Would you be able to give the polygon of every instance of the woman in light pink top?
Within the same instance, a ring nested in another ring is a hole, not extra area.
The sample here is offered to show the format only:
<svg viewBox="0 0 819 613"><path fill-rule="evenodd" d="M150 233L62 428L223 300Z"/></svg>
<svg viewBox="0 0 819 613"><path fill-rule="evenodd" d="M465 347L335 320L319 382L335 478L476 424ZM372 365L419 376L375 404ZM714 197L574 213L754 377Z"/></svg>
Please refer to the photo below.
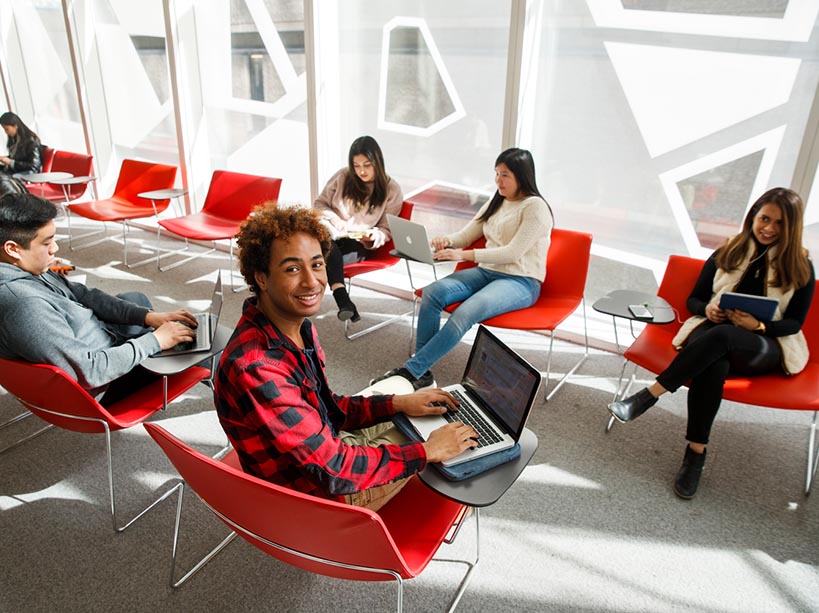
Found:
<svg viewBox="0 0 819 613"><path fill-rule="evenodd" d="M341 169L332 176L312 206L320 213L333 238L333 246L327 257L328 282L339 309L338 319L358 321L360 317L346 290L343 271L343 265L364 260L374 251L391 239L386 214L399 215L402 206L403 196L400 186L386 174L382 152L377 142L371 136L363 136L356 139L351 145L348 156L348 166Z"/></svg>

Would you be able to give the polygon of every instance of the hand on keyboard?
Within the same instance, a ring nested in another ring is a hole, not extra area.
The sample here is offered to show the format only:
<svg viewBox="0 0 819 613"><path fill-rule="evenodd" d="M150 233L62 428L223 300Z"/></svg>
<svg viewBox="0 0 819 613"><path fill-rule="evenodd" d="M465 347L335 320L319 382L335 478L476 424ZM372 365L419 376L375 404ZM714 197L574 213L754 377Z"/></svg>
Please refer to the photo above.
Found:
<svg viewBox="0 0 819 613"><path fill-rule="evenodd" d="M478 433L470 426L455 421L433 431L424 445L428 462L441 462L452 458L467 450L477 447Z"/></svg>
<svg viewBox="0 0 819 613"><path fill-rule="evenodd" d="M411 416L439 415L443 413L447 410L457 409L458 402L450 393L440 389L425 389L411 394L397 395L393 397L393 405L395 410Z"/></svg>
<svg viewBox="0 0 819 613"><path fill-rule="evenodd" d="M169 349L180 343L191 342L195 339L196 333L192 328L178 321L169 321L162 324L152 332L156 337L162 350Z"/></svg>

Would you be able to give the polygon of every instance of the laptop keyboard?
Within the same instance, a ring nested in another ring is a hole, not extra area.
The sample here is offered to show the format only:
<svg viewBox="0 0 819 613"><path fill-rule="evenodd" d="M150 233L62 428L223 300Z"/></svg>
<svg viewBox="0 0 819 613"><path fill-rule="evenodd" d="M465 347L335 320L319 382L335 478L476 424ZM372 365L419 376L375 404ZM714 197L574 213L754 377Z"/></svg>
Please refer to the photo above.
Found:
<svg viewBox="0 0 819 613"><path fill-rule="evenodd" d="M478 432L479 436L477 443L479 448L487 446L501 441L502 437L497 433L495 428L485 420L485 418L478 412L467 398L459 390L452 390L451 393L460 403L458 411L448 411L441 416L449 423L456 422L460 422L471 426Z"/></svg>
<svg viewBox="0 0 819 613"><path fill-rule="evenodd" d="M208 348L211 336L210 331L210 317L209 313L200 313L194 315L198 323L196 330L196 338L192 341L179 343L173 347L173 351L185 351L203 349Z"/></svg>

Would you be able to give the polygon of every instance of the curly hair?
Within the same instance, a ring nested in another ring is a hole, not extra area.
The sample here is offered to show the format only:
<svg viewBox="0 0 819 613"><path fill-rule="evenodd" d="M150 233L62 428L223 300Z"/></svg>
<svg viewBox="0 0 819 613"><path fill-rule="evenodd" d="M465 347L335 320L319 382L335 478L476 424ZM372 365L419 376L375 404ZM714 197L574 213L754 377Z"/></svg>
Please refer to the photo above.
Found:
<svg viewBox="0 0 819 613"><path fill-rule="evenodd" d="M261 205L243 222L237 235L239 266L246 283L254 294L259 294L259 289L255 276L257 272L269 274L271 247L273 241L277 239L286 241L299 232L313 236L321 245L322 255L326 258L331 246L331 239L329 231L320 221L318 213L312 209L301 206L279 208L275 202L269 202Z"/></svg>

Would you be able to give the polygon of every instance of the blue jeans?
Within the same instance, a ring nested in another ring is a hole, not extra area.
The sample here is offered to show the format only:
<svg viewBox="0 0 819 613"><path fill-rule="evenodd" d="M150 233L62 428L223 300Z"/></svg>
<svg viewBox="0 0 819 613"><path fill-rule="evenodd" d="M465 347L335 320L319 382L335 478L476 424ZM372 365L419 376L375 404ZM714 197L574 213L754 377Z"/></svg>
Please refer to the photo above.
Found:
<svg viewBox="0 0 819 613"><path fill-rule="evenodd" d="M421 377L429 368L454 347L474 324L498 315L530 306L538 299L542 282L533 278L496 272L477 266L456 272L424 288L417 327L416 354L403 365L416 378ZM445 306L463 301L449 317L444 326L440 328L441 314Z"/></svg>

